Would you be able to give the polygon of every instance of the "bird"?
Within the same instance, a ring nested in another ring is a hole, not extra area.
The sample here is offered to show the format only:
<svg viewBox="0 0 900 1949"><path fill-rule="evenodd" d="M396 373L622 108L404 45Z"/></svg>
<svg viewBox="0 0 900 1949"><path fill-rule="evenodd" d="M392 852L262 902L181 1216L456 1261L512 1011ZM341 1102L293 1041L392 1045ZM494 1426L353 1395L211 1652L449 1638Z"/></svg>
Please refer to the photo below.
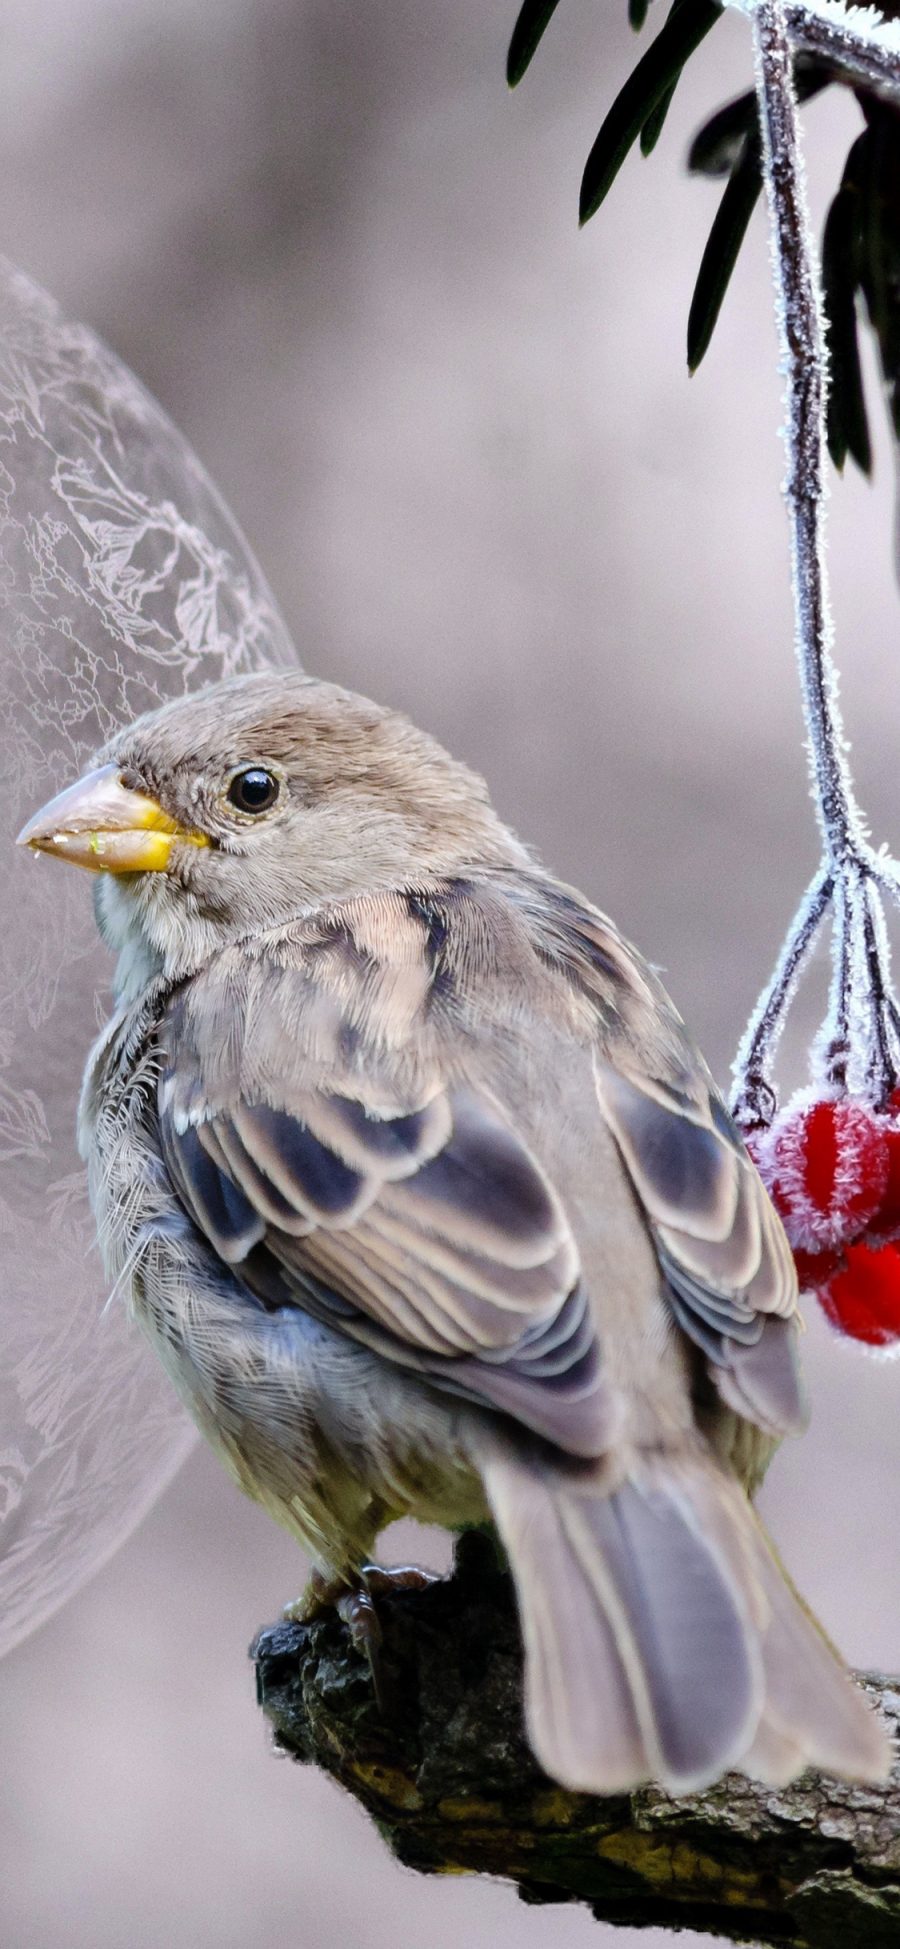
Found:
<svg viewBox="0 0 900 1949"><path fill-rule="evenodd" d="M77 1125L105 1267L230 1476L301 1543L313 1566L303 1615L364 1593L380 1530L404 1515L457 1532L489 1524L509 1565L521 1622L527 1736L544 1771L568 1789L613 1794L652 1780L675 1794L701 1789L731 1769L781 1785L810 1765L858 1782L885 1778L891 1751L876 1717L781 1566L751 1500L780 1439L805 1428L796 1271L782 1226L708 1069L654 970L600 910L546 869L495 812L484 782L402 714L310 675L282 671L235 677L167 703L115 733L88 772L28 821L19 843L94 872L97 925L116 958L113 1013L88 1057Z"/></svg>

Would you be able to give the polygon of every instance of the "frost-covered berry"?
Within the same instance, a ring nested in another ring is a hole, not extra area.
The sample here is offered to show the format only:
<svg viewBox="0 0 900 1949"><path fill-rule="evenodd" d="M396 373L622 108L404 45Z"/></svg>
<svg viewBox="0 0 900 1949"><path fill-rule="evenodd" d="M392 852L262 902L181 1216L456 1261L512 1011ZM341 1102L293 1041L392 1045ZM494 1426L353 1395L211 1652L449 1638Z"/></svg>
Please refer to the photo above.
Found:
<svg viewBox="0 0 900 1949"><path fill-rule="evenodd" d="M900 1090L894 1090L883 1111L882 1127L887 1150L887 1172L885 1186L877 1210L867 1228L867 1234L880 1241L900 1239Z"/></svg>
<svg viewBox="0 0 900 1949"><path fill-rule="evenodd" d="M835 1247L814 1253L794 1247L793 1254L800 1292L819 1294L830 1278L845 1263L843 1253Z"/></svg>
<svg viewBox="0 0 900 1949"><path fill-rule="evenodd" d="M806 1090L792 1098L768 1131L754 1142L755 1161L780 1214L792 1247L812 1253L842 1246L865 1231L881 1205L888 1184L889 1156L886 1121L864 1104L846 1097L825 1097Z"/></svg>
<svg viewBox="0 0 900 1949"><path fill-rule="evenodd" d="M873 1347L900 1346L900 1248L891 1244L874 1245L864 1240L846 1246L838 1270L817 1290L820 1303L831 1324L841 1333Z"/></svg>

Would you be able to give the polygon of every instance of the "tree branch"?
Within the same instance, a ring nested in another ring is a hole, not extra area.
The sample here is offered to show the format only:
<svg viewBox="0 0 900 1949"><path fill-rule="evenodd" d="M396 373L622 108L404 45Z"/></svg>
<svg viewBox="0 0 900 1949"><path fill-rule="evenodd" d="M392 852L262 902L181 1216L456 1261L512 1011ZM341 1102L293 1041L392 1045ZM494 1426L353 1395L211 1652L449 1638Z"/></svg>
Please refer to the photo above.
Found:
<svg viewBox="0 0 900 1949"><path fill-rule="evenodd" d="M262 1632L253 1647L259 1699L281 1746L301 1762L318 1764L362 1802L401 1862L422 1872L490 1874L512 1880L528 1902L581 1901L605 1922L710 1931L734 1941L792 1945L800 1949L892 1949L900 1937L900 1777L884 1789L856 1788L808 1774L789 1789L775 1791L733 1775L705 1793L676 1801L652 1787L626 1798L604 1799L567 1793L541 1774L523 1736L520 1636L511 1592L485 1537L462 1539L453 1577L422 1591L398 1591L377 1599L384 1640L379 1655L384 1711L377 1705L368 1665L332 1612L311 1624L279 1624ZM863 1681L893 1728L900 1718L900 1688L873 1675Z"/></svg>
<svg viewBox="0 0 900 1949"><path fill-rule="evenodd" d="M900 98L900 25L896 18L886 18L877 8L844 3L840 0L785 0L785 21L794 51L803 51L881 99L896 103ZM726 4L752 16L756 7L756 0L723 0Z"/></svg>

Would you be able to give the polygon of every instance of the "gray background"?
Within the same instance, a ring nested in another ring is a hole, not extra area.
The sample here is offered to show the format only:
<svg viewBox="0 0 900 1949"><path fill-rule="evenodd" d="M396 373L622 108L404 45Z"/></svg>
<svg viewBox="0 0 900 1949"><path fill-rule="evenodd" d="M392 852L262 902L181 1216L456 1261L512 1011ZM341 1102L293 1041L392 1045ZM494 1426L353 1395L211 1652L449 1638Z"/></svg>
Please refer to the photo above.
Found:
<svg viewBox="0 0 900 1949"><path fill-rule="evenodd" d="M601 114L635 55L622 1L563 6L527 85L509 99L501 74L514 0L127 0L6 0L0 59L0 247L113 343L193 440L255 546L309 668L403 706L489 776L500 807L556 868L608 907L657 962L721 1077L815 853L790 642L776 365L763 220L757 218L707 367L689 384L682 352L689 288L716 197L679 168L697 120L750 75L746 23L727 17L692 68L656 159L630 162L607 210L580 238L574 221L578 171ZM303 1582L295 1548L197 1452L143 1528L74 1603L0 1668L0 1936L6 1949L257 1949L257 1945L551 1945L659 1940L604 1931L578 1910L525 1910L502 1885L420 1881L391 1864L358 1810L322 1780L273 1758L254 1708L246 1641ZM853 1661L900 1667L898 1368L842 1348L812 1317L808 1342L815 1411L811 1435L777 1460L764 1504L794 1575ZM891 463L879 423L877 483L835 486L831 560L854 760L877 836L898 839L895 754L900 718ZM807 113L812 188L819 212L856 120L851 105L825 97Z"/></svg>

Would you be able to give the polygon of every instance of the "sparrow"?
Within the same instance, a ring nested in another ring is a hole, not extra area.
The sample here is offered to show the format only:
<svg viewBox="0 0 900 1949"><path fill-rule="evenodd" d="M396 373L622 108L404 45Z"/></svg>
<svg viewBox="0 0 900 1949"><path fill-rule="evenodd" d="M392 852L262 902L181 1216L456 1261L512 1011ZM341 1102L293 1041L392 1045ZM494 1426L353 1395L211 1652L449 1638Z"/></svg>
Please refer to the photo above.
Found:
<svg viewBox="0 0 900 1949"><path fill-rule="evenodd" d="M310 1607L360 1589L382 1528L403 1515L452 1530L491 1523L511 1567L525 1647L525 1708L531 1746L548 1774L571 1789L619 1794L651 1779L677 1794L704 1787L730 1768L782 1785L810 1764L857 1781L884 1778L890 1754L878 1722L782 1570L750 1502L780 1437L803 1430L797 1283L786 1236L713 1079L655 973L602 912L543 868L494 811L483 782L403 716L320 680L282 672L236 678L167 704L114 735L91 770L26 824L20 843L95 872L98 927L117 957L115 1011L88 1058L78 1128L105 1265L206 1437L236 1481L298 1539L314 1565Z"/></svg>

